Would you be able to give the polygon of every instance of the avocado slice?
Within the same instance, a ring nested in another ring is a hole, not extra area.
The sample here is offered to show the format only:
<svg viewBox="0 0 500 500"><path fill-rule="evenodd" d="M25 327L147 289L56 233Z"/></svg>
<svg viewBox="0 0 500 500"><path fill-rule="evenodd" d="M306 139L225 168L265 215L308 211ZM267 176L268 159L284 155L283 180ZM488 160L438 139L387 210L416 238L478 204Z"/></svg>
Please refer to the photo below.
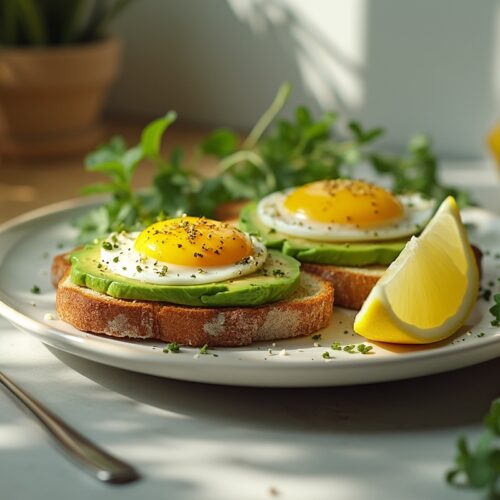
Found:
<svg viewBox="0 0 500 500"><path fill-rule="evenodd" d="M260 237L268 248L279 249L285 254L295 257L298 261L346 266L364 266L374 264L387 265L394 261L407 243L407 239L383 241L340 243L326 242L320 242L286 235L264 225L257 215L257 203L253 202L245 206L241 212L239 226L243 231Z"/></svg>
<svg viewBox="0 0 500 500"><path fill-rule="evenodd" d="M298 284L301 264L292 257L270 250L264 266L252 274L222 282L196 285L164 285L150 284L118 275L100 266L100 244L96 242L72 253L70 257L71 265L71 281L76 284L116 298L136 300L158 301L190 306L222 307L229 306L256 306L280 300L284 298L294 290Z"/></svg>

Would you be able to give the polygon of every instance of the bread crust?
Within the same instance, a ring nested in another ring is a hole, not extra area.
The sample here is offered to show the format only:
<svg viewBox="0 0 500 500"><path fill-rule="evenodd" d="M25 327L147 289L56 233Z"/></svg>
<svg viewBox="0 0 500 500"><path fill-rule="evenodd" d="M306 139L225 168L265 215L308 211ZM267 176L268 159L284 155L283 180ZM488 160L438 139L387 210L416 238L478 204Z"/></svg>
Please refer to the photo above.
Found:
<svg viewBox="0 0 500 500"><path fill-rule="evenodd" d="M63 277L71 267L71 262L70 264L69 258L71 251L66 253L58 254L53 258L51 268L51 282L55 289L58 285L58 284Z"/></svg>
<svg viewBox="0 0 500 500"><path fill-rule="evenodd" d="M209 308L182 306L165 303L117 299L74 284L69 279L70 269L62 258L52 268L58 273L66 264L66 271L57 287L56 300L56 309L60 318L80 330L117 337L144 339L152 339L192 346L244 346L256 341L268 341L310 334L328 325L332 314L333 288L331 284L314 275L302 273L298 289L288 299L258 307L243 307Z"/></svg>

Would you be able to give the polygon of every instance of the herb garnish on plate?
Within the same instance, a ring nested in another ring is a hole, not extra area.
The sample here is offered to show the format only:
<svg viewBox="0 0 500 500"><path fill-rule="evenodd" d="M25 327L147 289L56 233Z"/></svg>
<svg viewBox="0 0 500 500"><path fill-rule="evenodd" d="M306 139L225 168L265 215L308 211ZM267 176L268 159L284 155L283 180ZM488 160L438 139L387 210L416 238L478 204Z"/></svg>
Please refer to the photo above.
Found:
<svg viewBox="0 0 500 500"><path fill-rule="evenodd" d="M185 153L176 147L168 157L162 154L160 148L163 134L176 119L176 113L172 111L146 126L137 145L128 148L122 137L116 137L86 157L86 170L104 173L109 181L88 186L83 189L84 194L109 193L112 199L90 212L78 222L81 242L87 242L115 231L139 229L155 220L182 214L213 216L215 208L222 203L237 200L256 199L275 191L323 179L356 177L358 166L368 163L379 175L390 177L394 192L416 191L440 200L452 193L463 206L470 202L467 194L441 184L438 177L438 163L429 139L420 134L410 140L407 152L402 155L389 155L375 150L374 146L385 131L381 128L365 129L359 122L351 121L341 139L335 128L340 120L337 113L327 113L316 120L306 107L298 107L292 119L276 119L290 95L291 85L283 84L273 102L243 141L236 132L226 128L216 129L202 141L191 158L185 159ZM134 191L132 181L135 172L144 159L156 165L156 174L152 185L144 191ZM214 157L218 160L215 176L201 175L199 166L205 157Z"/></svg>

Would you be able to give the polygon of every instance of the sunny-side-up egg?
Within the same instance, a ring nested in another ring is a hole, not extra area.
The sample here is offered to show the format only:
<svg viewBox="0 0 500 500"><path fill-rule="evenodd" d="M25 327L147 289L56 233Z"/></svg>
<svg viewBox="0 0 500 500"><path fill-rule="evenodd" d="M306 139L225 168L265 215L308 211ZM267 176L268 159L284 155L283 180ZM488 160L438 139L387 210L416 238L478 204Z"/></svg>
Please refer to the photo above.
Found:
<svg viewBox="0 0 500 500"><path fill-rule="evenodd" d="M396 195L379 186L358 180L335 179L314 182L300 187L270 194L261 200L257 207L257 213L260 220L267 226L287 235L322 241L334 242L339 241L345 242L383 240L405 237L420 232L433 214L436 201L422 198L419 194Z"/></svg>
<svg viewBox="0 0 500 500"><path fill-rule="evenodd" d="M147 283L165 285L188 285L221 282L253 273L263 265L267 257L267 251L264 245L255 238L226 223L202 218L184 216L155 223L140 232L124 232L111 234L102 245L100 258L103 265L115 274Z"/></svg>

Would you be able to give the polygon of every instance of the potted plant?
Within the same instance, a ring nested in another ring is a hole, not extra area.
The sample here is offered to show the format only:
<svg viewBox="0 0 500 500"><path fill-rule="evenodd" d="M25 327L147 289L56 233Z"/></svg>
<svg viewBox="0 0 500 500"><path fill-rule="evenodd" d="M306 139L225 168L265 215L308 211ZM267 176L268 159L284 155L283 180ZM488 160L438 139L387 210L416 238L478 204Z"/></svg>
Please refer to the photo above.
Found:
<svg viewBox="0 0 500 500"><path fill-rule="evenodd" d="M108 25L131 0L0 0L0 157L37 158L60 156L82 152L95 145L100 139L99 116L109 87L117 75L121 52L121 43L115 38L107 36Z"/></svg>

